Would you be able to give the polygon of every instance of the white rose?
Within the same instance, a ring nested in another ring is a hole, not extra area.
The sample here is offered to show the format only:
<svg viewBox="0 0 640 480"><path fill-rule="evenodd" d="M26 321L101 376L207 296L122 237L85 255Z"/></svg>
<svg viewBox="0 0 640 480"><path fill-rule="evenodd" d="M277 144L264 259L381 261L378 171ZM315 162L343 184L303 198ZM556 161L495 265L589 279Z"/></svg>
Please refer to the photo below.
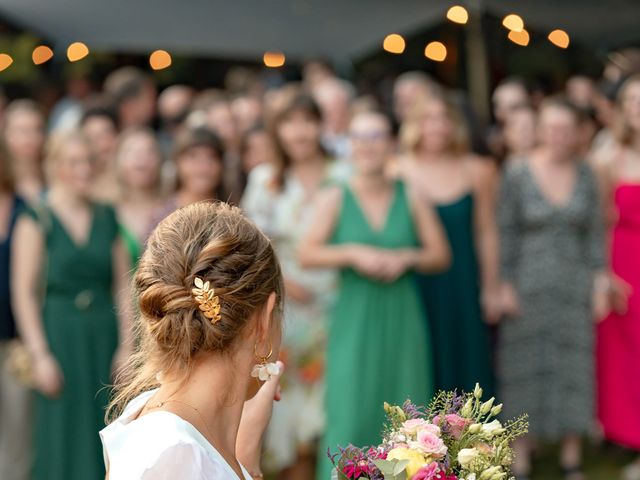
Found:
<svg viewBox="0 0 640 480"><path fill-rule="evenodd" d="M464 467L468 466L473 460L479 456L479 451L475 448L467 448L465 449L461 449L458 453L457 459L461 466Z"/></svg>

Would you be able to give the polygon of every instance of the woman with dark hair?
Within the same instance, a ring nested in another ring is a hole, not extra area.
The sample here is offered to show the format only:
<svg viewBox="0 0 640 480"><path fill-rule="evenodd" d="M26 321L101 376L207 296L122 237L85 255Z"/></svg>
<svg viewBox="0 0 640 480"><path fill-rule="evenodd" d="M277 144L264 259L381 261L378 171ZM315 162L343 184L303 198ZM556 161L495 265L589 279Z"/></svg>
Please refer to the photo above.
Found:
<svg viewBox="0 0 640 480"><path fill-rule="evenodd" d="M200 201L221 200L226 200L226 194L223 176L224 172L224 158L225 150L222 142L217 135L206 128L190 128L182 131L176 138L173 156L176 167L176 174L177 190L154 215L148 233L164 218L177 209Z"/></svg>
<svg viewBox="0 0 640 480"><path fill-rule="evenodd" d="M263 125L259 124L250 128L243 134L240 146L241 170L241 180L240 185L242 193L246 187L250 173L257 166L264 163L274 165L277 160L276 148L273 139L266 128Z"/></svg>
<svg viewBox="0 0 640 480"><path fill-rule="evenodd" d="M504 300L508 317L500 325L498 352L499 393L505 404L504 413L507 418L527 411L530 422L529 435L513 444L516 452L514 470L517 479L530 476L530 437L561 441L560 463L567 480L582 480L581 436L589 433L592 426L594 406L594 317L600 317L607 308L601 281L605 266L603 227L596 180L589 167L579 159L580 131L580 111L564 98L549 98L541 105L537 127L539 145L529 156L507 166L503 179L498 214L501 238L501 267L505 283Z"/></svg>
<svg viewBox="0 0 640 480"><path fill-rule="evenodd" d="M9 374L6 363L17 334L12 311L10 274L11 244L18 213L24 206L23 200L16 195L8 155L3 145L0 149L0 477L4 480L27 480L30 476L31 461L30 426L30 395L27 387L19 382L13 375Z"/></svg>
<svg viewBox="0 0 640 480"><path fill-rule="evenodd" d="M340 175L321 147L321 116L318 108L311 98L297 95L276 117L273 126L273 137L279 153L277 163L259 165L251 172L242 205L250 218L272 238L282 264L287 296L287 322L282 355L288 371L284 386L285 394L281 403L275 407L273 420L267 438L267 465L270 469L282 471L278 478L307 479L314 476L312 457L316 450L316 442L322 434L324 425L323 397L324 393L323 371L326 342L326 313L336 283L335 271L325 269L305 269L299 263L297 253L301 240L311 221L315 199L323 186L340 179Z"/></svg>

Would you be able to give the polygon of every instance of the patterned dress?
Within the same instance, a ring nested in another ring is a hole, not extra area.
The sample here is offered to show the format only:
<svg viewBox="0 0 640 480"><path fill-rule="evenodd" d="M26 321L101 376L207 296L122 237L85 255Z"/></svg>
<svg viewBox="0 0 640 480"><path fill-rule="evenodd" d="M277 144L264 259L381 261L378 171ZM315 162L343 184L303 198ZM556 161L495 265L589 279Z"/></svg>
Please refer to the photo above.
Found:
<svg viewBox="0 0 640 480"><path fill-rule="evenodd" d="M311 293L312 301L301 304L288 297L286 301L285 324L282 351L282 358L286 365L286 372L283 384L283 399L275 405L266 441L265 467L269 470L281 470L295 463L299 448L310 449L322 434L325 421L323 404L324 392L324 357L326 346L326 333L327 311L335 293L336 272L328 269L303 269L297 259L298 246L312 219L315 196L308 193L295 177L286 174L284 187L280 192L273 188L274 168L270 165L259 165L251 172L241 205L249 217L272 239L280 261L285 278L298 284ZM325 183L340 181L343 177L343 170L328 163Z"/></svg>
<svg viewBox="0 0 640 480"><path fill-rule="evenodd" d="M505 416L510 417L526 412L529 416L531 434L545 438L557 439L568 433L582 434L590 431L594 409L594 321L592 315L591 297L594 272L605 267L603 229L596 183L591 170L584 164L578 165L576 185L568 202L560 206L552 205L540 191L526 161L507 166L503 181L498 215L501 239L503 277L513 284L518 295L521 313L517 318L505 319L500 328L498 360L499 395L505 406Z"/></svg>

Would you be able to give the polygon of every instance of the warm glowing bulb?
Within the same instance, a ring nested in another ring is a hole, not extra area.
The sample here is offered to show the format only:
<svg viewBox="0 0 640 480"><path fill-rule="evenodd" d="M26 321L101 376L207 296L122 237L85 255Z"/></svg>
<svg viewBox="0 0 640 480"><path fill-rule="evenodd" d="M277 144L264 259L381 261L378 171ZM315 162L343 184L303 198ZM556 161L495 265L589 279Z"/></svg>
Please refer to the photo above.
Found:
<svg viewBox="0 0 640 480"><path fill-rule="evenodd" d="M285 63L285 55L281 52L266 52L263 57L264 65L271 68L275 68L283 66Z"/></svg>
<svg viewBox="0 0 640 480"><path fill-rule="evenodd" d="M454 23L465 24L467 23L469 16L467 10L461 6L457 5L450 8L447 13L447 18Z"/></svg>
<svg viewBox="0 0 640 480"><path fill-rule="evenodd" d="M530 39L529 33L525 30L519 31L513 31L513 30L509 32L508 37L511 41L518 45L523 46L528 46Z"/></svg>
<svg viewBox="0 0 640 480"><path fill-rule="evenodd" d="M548 36L549 41L555 45L560 48L566 49L569 45L570 41L569 35L565 31L560 29L555 29L557 30L552 31Z"/></svg>
<svg viewBox="0 0 640 480"><path fill-rule="evenodd" d="M80 42L77 42L70 44L67 50L67 56L70 62L78 61L86 57L89 53L89 49L84 43Z"/></svg>
<svg viewBox="0 0 640 480"><path fill-rule="evenodd" d="M512 31L519 32L524 31L524 22L522 18L518 15L514 14L510 14L505 16L502 23L506 28Z"/></svg>
<svg viewBox="0 0 640 480"><path fill-rule="evenodd" d="M157 50L152 52L149 58L149 64L153 70L160 70L168 68L172 64L172 60L171 56L167 51L163 50Z"/></svg>
<svg viewBox="0 0 640 480"><path fill-rule="evenodd" d="M425 49L424 53L426 57L434 61L438 61L439 62L444 61L447 55L447 50L444 44L440 42L435 41L428 44Z"/></svg>
<svg viewBox="0 0 640 480"><path fill-rule="evenodd" d="M404 39L401 35L397 34L390 34L385 37L383 44L383 49L388 52L396 54L401 54L405 49L406 44Z"/></svg>
<svg viewBox="0 0 640 480"><path fill-rule="evenodd" d="M32 56L33 64L38 65L43 64L52 58L54 54L53 50L49 46L41 45L36 47L33 51Z"/></svg>
<svg viewBox="0 0 640 480"><path fill-rule="evenodd" d="M0 71L4 71L6 69L13 63L13 59L10 55L3 53L1 54L0 55Z"/></svg>

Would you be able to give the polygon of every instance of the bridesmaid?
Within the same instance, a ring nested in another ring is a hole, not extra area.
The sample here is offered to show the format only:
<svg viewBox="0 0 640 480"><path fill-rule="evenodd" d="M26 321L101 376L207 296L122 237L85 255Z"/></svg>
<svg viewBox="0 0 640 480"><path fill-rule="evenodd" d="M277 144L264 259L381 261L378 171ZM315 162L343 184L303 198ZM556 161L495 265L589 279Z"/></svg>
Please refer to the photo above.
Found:
<svg viewBox="0 0 640 480"><path fill-rule="evenodd" d="M141 254L150 222L161 204L161 178L160 174L162 162L160 147L153 132L146 127L134 127L121 133L115 154L116 171L120 193L117 208L120 235L128 252L132 266L136 265Z"/></svg>
<svg viewBox="0 0 640 480"><path fill-rule="evenodd" d="M24 202L15 192L12 174L7 153L3 146L0 146L0 478L4 480L26 480L30 479L31 461L31 397L28 388L17 380L6 368L10 350L17 336L11 302L10 263L12 252L11 243L19 213L24 207Z"/></svg>
<svg viewBox="0 0 640 480"><path fill-rule="evenodd" d="M306 269L300 265L297 254L304 233L312 220L314 201L321 188L326 184L340 179L340 172L336 165L328 159L320 144L321 130L321 116L318 108L311 98L298 95L274 118L274 139L280 154L277 164L261 164L252 170L242 204L248 216L272 239L282 265L286 292L286 324L282 355L286 365L283 400L276 405L266 440L266 465L268 469L280 472L277 478L293 480L314 478L313 460L317 443L324 429L324 372L324 353L326 346L326 311L334 293L336 277L332 269Z"/></svg>
<svg viewBox="0 0 640 480"><path fill-rule="evenodd" d="M125 251L118 237L115 213L111 207L90 202L92 166L89 146L84 137L74 132L53 140L46 161L50 189L46 198L18 219L13 240L12 290L16 319L21 336L32 357L35 386L38 392L35 405L35 462L33 476L35 480L82 480L103 478L105 474L100 443L97 433L104 425L103 419L113 370L130 352L129 317L126 298L129 265ZM121 297L117 309L114 305L114 291ZM119 325L114 314L121 311ZM42 303L39 297L41 292L44 296Z"/></svg>
<svg viewBox="0 0 640 480"><path fill-rule="evenodd" d="M157 209L147 230L147 236L160 221L174 211L187 205L201 201L226 200L223 176L224 166L224 147L222 142L216 134L205 128L186 128L176 138L173 156L176 166L177 191Z"/></svg>
<svg viewBox="0 0 640 480"><path fill-rule="evenodd" d="M598 326L598 414L606 439L640 452L640 381L640 324L640 222L640 76L636 75L628 79L619 92L619 104L621 119L617 132L618 147L608 150L606 158L597 158L607 217L611 219L612 232L610 257L613 282L603 288L610 288L611 299L615 312L606 317ZM625 480L640 480L640 457L625 470Z"/></svg>
<svg viewBox="0 0 640 480"><path fill-rule="evenodd" d="M30 203L37 203L45 189L45 184L42 166L43 149L45 138L45 122L43 114L34 101L25 99L19 99L10 103L6 110L3 135L10 159L14 175L16 192L26 201Z"/></svg>
<svg viewBox="0 0 640 480"><path fill-rule="evenodd" d="M320 448L321 458L317 478L328 479L331 475L331 466L325 451L350 444L371 445L378 443L384 416L383 403L400 404L408 398L423 404L433 392L432 374L429 365L430 337L424 323L424 314L411 272L415 270L432 272L446 268L449 261L449 253L443 230L435 214L425 203L408 194L402 182L387 180L385 168L393 147L390 123L381 113L368 112L356 114L350 126L355 174L347 184L329 189L318 198L315 217L302 245L300 257L304 266L339 268L341 273L337 301L332 310L327 358L327 428Z"/></svg>
<svg viewBox="0 0 640 480"><path fill-rule="evenodd" d="M427 101L419 110L414 129L418 134L417 143L413 145L413 154L400 162L400 174L425 202L434 203L439 217L445 229L451 247L453 262L446 272L434 275L418 275L418 282L425 304L434 339L435 369L435 387L444 390L463 389L470 391L477 381L490 392L493 385L489 331L487 323L494 324L499 317L499 291L497 245L497 229L495 219L495 195L497 179L496 167L492 161L477 157L470 153L467 129L460 113L448 98L441 96Z"/></svg>
<svg viewBox="0 0 640 480"><path fill-rule="evenodd" d="M592 425L593 400L595 396L593 362L594 338L593 320L603 309L604 297L599 288L604 268L604 241L596 181L589 167L577 157L580 138L580 113L571 103L561 98L550 98L541 104L538 123L539 146L525 159L508 165L504 175L499 206L502 273L506 282L505 299L509 317L500 326L498 357L498 380L506 418L527 411L530 422L530 435L517 441L514 472L519 479L530 475L530 437L561 442L560 463L567 480L582 480L584 476L581 471L581 436L589 433Z"/></svg>

